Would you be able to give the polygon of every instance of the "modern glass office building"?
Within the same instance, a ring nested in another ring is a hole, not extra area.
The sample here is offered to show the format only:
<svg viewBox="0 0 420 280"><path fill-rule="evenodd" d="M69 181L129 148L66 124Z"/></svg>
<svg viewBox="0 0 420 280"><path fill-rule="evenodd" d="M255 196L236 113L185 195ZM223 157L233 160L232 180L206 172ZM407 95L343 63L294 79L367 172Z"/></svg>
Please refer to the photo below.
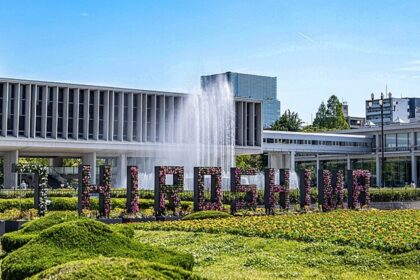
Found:
<svg viewBox="0 0 420 280"><path fill-rule="evenodd" d="M211 75L201 77L201 85L203 89L210 86L220 78L226 79L229 83L235 97L249 98L263 101L263 124L264 128L268 127L280 117L280 102L277 98L277 81L276 77L272 77L229 72Z"/></svg>

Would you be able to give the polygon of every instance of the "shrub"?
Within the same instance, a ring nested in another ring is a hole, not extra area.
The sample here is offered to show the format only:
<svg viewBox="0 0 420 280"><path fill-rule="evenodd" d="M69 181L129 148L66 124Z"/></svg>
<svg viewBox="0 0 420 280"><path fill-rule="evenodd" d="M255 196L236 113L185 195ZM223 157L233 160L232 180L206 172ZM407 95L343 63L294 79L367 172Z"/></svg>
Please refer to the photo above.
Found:
<svg viewBox="0 0 420 280"><path fill-rule="evenodd" d="M91 259L74 261L48 269L30 278L31 280L52 279L58 279L62 280L73 279L90 279L94 280L111 279L179 279L196 280L200 279L199 277L194 275L190 272L177 267L126 258L101 258L97 259Z"/></svg>
<svg viewBox="0 0 420 280"><path fill-rule="evenodd" d="M24 224L20 230L13 232L7 233L2 236L1 241L2 249L7 252L10 252L17 249L21 247L27 243L32 239L38 236L41 231L50 227L54 225L73 220L77 219L78 217L75 213L67 212L62 212L60 213L57 212L53 213L49 213L43 218L33 220Z"/></svg>
<svg viewBox="0 0 420 280"><path fill-rule="evenodd" d="M22 247L12 252L5 257L2 263L2 279L24 279L51 267L65 263L74 260L92 258L97 256L114 257L128 257L177 266L187 269L192 269L194 260L192 256L188 254L177 253L161 248L157 248L135 242L128 238L118 233L113 232L111 227L97 221L86 219L81 219L74 221L68 222L56 225L44 230L35 238L30 241Z"/></svg>
<svg viewBox="0 0 420 280"><path fill-rule="evenodd" d="M231 217L231 215L225 212L221 211L199 211L201 212L196 212L185 216L184 218L183 216L183 220L193 220L206 219L225 218Z"/></svg>

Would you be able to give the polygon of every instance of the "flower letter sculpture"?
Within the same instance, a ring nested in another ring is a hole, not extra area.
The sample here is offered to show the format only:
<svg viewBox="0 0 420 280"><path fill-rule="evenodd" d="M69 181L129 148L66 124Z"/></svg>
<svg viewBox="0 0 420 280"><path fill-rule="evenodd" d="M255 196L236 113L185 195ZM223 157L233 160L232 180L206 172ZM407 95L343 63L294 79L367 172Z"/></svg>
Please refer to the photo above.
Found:
<svg viewBox="0 0 420 280"><path fill-rule="evenodd" d="M111 175L111 166L107 165L100 167L100 178L101 182L100 185L90 185L90 173L91 169L90 165L80 165L79 168L79 175L78 198L78 211L80 216L84 209L91 209L90 194L93 193L99 193L99 216L109 218L109 214L111 209L111 204L110 195L112 186Z"/></svg>
<svg viewBox="0 0 420 280"><path fill-rule="evenodd" d="M280 169L280 184L278 185L275 184L275 169L271 168L267 168L264 173L265 177L265 185L264 198L266 214L271 215L275 215L275 210L278 204L279 204L281 208L287 210L289 207L289 170Z"/></svg>
<svg viewBox="0 0 420 280"><path fill-rule="evenodd" d="M345 209L344 208L344 175L342 170L340 170L335 173L335 183L336 183L334 191L334 196L335 208Z"/></svg>
<svg viewBox="0 0 420 280"><path fill-rule="evenodd" d="M348 207L353 209L360 208L365 208L369 207L370 201L369 191L371 174L369 170L350 170L349 173L348 194Z"/></svg>
<svg viewBox="0 0 420 280"><path fill-rule="evenodd" d="M14 171L18 173L34 173L35 177L33 180L35 184L34 187L34 208L38 210L38 216L44 216L47 210L47 190L48 176L47 167L39 165L24 165L18 164L14 166Z"/></svg>
<svg viewBox="0 0 420 280"><path fill-rule="evenodd" d="M183 192L184 176L184 167L180 166L155 166L155 200L154 207L156 216L161 216L166 214L167 208L173 211L174 215L179 215L179 208L181 207L181 203L179 193ZM166 176L171 174L173 175L173 185L166 185ZM166 201L167 197L169 201L169 205L170 206L166 207Z"/></svg>
<svg viewBox="0 0 420 280"><path fill-rule="evenodd" d="M256 175L256 169L245 169L245 170L238 168L231 168L231 192L234 196L231 203L231 213L234 214L239 210L242 209L255 210L257 205L257 190L256 185L241 185L241 175ZM246 197L242 198L239 197L240 193L244 193Z"/></svg>
<svg viewBox="0 0 420 280"><path fill-rule="evenodd" d="M138 203L138 187L139 183L138 178L138 174L139 174L137 166L128 166L127 169L127 196L126 211L134 216L140 211Z"/></svg>
<svg viewBox="0 0 420 280"><path fill-rule="evenodd" d="M222 171L220 167L194 167L194 211L211 210L223 210L222 197ZM210 201L205 201L205 190L204 179L206 175L211 175L211 190Z"/></svg>
<svg viewBox="0 0 420 280"><path fill-rule="evenodd" d="M310 208L311 202L310 187L311 189L311 177L312 173L310 169L305 169L301 174L299 187L300 191L300 206L302 209L306 208Z"/></svg>
<svg viewBox="0 0 420 280"><path fill-rule="evenodd" d="M331 172L328 170L319 170L319 174L317 175L321 177L321 180L319 181L318 192L318 199L323 211L329 211L335 208L335 204L333 195L332 176Z"/></svg>

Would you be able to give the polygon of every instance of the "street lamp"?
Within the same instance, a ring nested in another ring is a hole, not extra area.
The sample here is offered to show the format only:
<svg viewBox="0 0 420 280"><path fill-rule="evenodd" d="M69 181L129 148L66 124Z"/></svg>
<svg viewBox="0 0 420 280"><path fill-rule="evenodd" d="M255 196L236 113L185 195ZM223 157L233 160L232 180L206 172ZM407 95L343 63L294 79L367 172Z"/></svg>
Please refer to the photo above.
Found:
<svg viewBox="0 0 420 280"><path fill-rule="evenodd" d="M383 189L385 187L384 168L384 152L385 148L384 137L384 125L383 114L384 100L384 96L383 92L381 92L381 96L379 100L378 101L381 111L381 184ZM369 109L373 107L374 99L374 93L372 93L371 96L371 100L372 101L368 102Z"/></svg>

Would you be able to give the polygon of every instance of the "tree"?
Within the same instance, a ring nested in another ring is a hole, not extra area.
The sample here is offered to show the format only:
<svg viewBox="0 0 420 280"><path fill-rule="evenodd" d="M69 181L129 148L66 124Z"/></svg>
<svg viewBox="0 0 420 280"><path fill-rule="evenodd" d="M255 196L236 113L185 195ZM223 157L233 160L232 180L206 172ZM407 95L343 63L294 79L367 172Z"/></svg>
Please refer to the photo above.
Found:
<svg viewBox="0 0 420 280"><path fill-rule="evenodd" d="M272 124L270 128L271 130L284 131L297 131L301 130L301 126L304 122L299 118L298 113L294 112L291 112L288 108L281 117Z"/></svg>
<svg viewBox="0 0 420 280"><path fill-rule="evenodd" d="M262 171L267 164L266 162L267 160L266 156L262 154L254 154L250 155L240 155L236 156L236 167L244 169L254 168L258 170L258 171Z"/></svg>
<svg viewBox="0 0 420 280"><path fill-rule="evenodd" d="M349 127L348 123L347 123L342 110L342 104L336 96L332 95L327 102L327 106L323 101L321 104L316 115L315 119L312 126L321 129L337 130L338 129L348 129Z"/></svg>

